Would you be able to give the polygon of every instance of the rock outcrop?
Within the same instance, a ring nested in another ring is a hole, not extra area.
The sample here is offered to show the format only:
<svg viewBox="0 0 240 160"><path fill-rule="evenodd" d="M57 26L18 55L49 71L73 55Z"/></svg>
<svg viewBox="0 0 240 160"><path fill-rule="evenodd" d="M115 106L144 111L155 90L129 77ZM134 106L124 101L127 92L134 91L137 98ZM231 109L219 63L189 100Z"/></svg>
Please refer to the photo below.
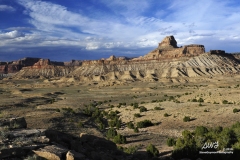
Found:
<svg viewBox="0 0 240 160"><path fill-rule="evenodd" d="M225 51L223 50L210 50L210 52L208 53L213 54L220 54L224 55L225 53Z"/></svg>
<svg viewBox="0 0 240 160"><path fill-rule="evenodd" d="M39 58L32 58L26 57L28 58L25 58L15 61L10 62L0 63L0 73L8 74L9 73L15 73L21 70L23 67L35 65L33 64L39 61Z"/></svg>
<svg viewBox="0 0 240 160"><path fill-rule="evenodd" d="M7 64L6 62L0 62L0 74L7 74L8 71Z"/></svg>
<svg viewBox="0 0 240 160"><path fill-rule="evenodd" d="M185 78L204 76L209 77L228 74L230 75L235 74L239 74L240 70L240 56L227 54L222 50L210 50L210 52L205 52L204 46L196 44L186 45L182 47L178 47L175 38L172 36L168 36L161 41L157 48L145 55L137 58L129 59L125 57L117 57L113 55L106 59L77 61L73 60L69 62L52 62L48 59L34 59L28 58L17 61L12 64L11 72L17 72L13 77L20 78L38 78L42 77L46 78L63 77L68 77L66 78L62 78L57 82L67 82L79 80L82 82L99 82L108 81L112 82L137 81L159 81L167 79L177 78L180 81L189 81ZM0 68L2 73L8 72L10 64L1 63ZM71 80L67 79L71 76Z"/></svg>
<svg viewBox="0 0 240 160"><path fill-rule="evenodd" d="M173 58L186 57L190 57L199 55L205 53L205 49L203 45L192 44L190 45L186 45L182 47L177 47L177 43L174 37L173 36L169 36L165 38L164 39L161 43L160 42L158 48L155 49L146 55L142 58L140 58L140 60L142 59L146 60L159 59Z"/></svg>
<svg viewBox="0 0 240 160"><path fill-rule="evenodd" d="M0 159L23 159L36 157L36 156L51 160L64 160L62 159L71 160L82 160L97 159L101 160L110 159L120 160L125 159L131 159L132 155L127 154L119 150L118 149L115 143L104 138L97 137L97 136L86 134L81 134L77 137L57 131L53 130L39 129L29 129L24 127L24 124L21 128L22 122L18 121L15 122L20 125L17 129L12 127L10 123L4 123L7 122L11 122L13 118L9 119L0 119L0 155ZM20 120L20 119L25 121L24 117L19 117L14 119ZM146 160L146 157L142 158ZM10 129L7 128L10 127Z"/></svg>
<svg viewBox="0 0 240 160"><path fill-rule="evenodd" d="M18 118L2 119L0 119L0 127L7 127L16 129L21 128L26 128L27 126L27 124L25 118L21 117L18 117Z"/></svg>
<svg viewBox="0 0 240 160"><path fill-rule="evenodd" d="M161 43L160 42L158 48L161 49L177 48L179 48L177 46L177 42L174 37L175 36L168 36L164 38Z"/></svg>

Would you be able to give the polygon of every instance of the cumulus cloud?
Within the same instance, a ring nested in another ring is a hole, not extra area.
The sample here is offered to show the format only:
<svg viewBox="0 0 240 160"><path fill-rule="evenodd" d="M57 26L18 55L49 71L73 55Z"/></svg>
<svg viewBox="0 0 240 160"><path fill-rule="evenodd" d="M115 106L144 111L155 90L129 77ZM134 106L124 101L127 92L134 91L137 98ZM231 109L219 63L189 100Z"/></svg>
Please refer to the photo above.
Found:
<svg viewBox="0 0 240 160"><path fill-rule="evenodd" d="M99 45L96 43L87 43L86 48L86 50L95 50L99 48Z"/></svg>
<svg viewBox="0 0 240 160"><path fill-rule="evenodd" d="M210 48L210 44L214 41L216 47L224 44L226 50L231 47L236 49L239 41L240 34L240 9L239 5L233 5L230 1L208 0L197 1L192 4L192 0L180 1L176 0L170 1L156 1L142 0L137 2L133 1L128 1L114 0L110 2L107 0L99 0L104 9L93 10L95 15L99 13L107 15L105 17L97 16L92 16L87 14L83 14L85 8L78 7L77 9L66 6L47 1L35 0L17 0L17 2L25 8L24 13L29 17L28 22L34 28L24 27L14 27L8 28L8 32L0 32L0 39L6 41L1 41L0 45L11 45L27 47L51 47L75 47L80 50L91 51L110 51L114 50L114 54L121 53L130 49L132 54L134 48L136 53L143 54L144 48L152 48L157 47L158 43L166 36L170 35L174 35L179 45L184 45L194 43L203 44Z"/></svg>
<svg viewBox="0 0 240 160"><path fill-rule="evenodd" d="M15 8L11 7L13 6L4 5L0 5L0 11L4 11L13 12L15 11Z"/></svg>
<svg viewBox="0 0 240 160"><path fill-rule="evenodd" d="M0 33L0 39L12 39L20 37L24 37L25 35L25 34L16 30L15 30L13 31L12 31L4 33Z"/></svg>

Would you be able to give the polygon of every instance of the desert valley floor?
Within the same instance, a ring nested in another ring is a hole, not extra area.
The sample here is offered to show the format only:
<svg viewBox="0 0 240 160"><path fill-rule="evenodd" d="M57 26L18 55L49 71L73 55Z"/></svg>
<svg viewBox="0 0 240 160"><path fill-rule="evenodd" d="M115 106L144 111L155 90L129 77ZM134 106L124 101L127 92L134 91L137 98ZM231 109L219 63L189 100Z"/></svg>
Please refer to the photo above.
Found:
<svg viewBox="0 0 240 160"><path fill-rule="evenodd" d="M240 109L240 75L233 76L220 76L212 78L210 77L193 78L183 83L167 81L162 82L158 81L154 82L126 82L119 85L117 84L106 86L101 85L101 82L97 83L65 82L44 81L43 79L25 79L21 80L13 79L4 79L0 81L0 113L1 118L22 116L25 117L29 128L41 128L45 129L50 128L58 130L75 135L82 133L87 133L102 137L104 136L102 132L97 129L95 122L89 117L85 116L82 112L86 106L92 103L98 103L97 107L101 110L110 111L118 111L122 124L118 132L127 137L127 143L121 145L125 147L132 146L139 146L139 150L145 150L147 144L152 143L159 149L160 153L167 153L174 148L167 146L166 141L167 137L177 137L181 136L182 131L186 129L191 130L200 125L209 127L224 126L229 126L240 120L239 113L233 113L234 108ZM142 120L150 120L156 125L145 128L140 128L138 134L127 127L126 123L131 121L135 124ZM140 112L139 109L134 109L131 103L136 103L147 108L146 112ZM188 115L192 120L184 123L183 118ZM66 114L66 108L72 108L72 114ZM141 116L137 118L133 115L138 112ZM203 99L203 102L193 102L198 100ZM119 103L123 104L119 108ZM167 112L168 116L164 116ZM160 110L155 109L160 107Z"/></svg>

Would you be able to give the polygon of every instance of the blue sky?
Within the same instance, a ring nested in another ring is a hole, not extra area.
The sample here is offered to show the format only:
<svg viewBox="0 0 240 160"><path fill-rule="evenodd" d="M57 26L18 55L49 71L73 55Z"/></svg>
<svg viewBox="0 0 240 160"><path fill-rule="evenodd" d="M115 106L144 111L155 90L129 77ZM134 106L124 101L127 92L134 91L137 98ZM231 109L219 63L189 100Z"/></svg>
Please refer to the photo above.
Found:
<svg viewBox="0 0 240 160"><path fill-rule="evenodd" d="M221 49L227 52L240 52L240 4L238 0L230 0L226 1L218 0L186 0L182 1L178 0L130 0L126 1L120 0L21 0L0 0L0 61L5 61L14 60L25 57L34 57L49 58L52 60L67 61L73 59L93 59L106 58L112 55L134 57L146 54L153 49L157 47L158 43L166 36L173 35L177 41L179 46L190 44L204 44L207 52L211 49Z"/></svg>

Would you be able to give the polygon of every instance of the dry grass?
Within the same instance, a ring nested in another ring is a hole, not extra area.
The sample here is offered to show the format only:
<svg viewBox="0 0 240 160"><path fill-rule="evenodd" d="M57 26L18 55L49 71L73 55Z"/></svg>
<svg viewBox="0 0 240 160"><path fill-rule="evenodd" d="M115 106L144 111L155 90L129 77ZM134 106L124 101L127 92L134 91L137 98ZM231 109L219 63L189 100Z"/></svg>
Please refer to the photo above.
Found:
<svg viewBox="0 0 240 160"><path fill-rule="evenodd" d="M221 126L229 126L240 120L239 113L233 113L234 108L240 109L239 105L240 103L239 81L235 81L240 78L236 76L235 78L231 77L219 77L218 79L198 78L193 78L183 81L187 83L153 82L136 82L123 85L116 85L103 87L101 83L97 85L79 85L79 82L71 83L60 83L55 84L49 83L44 83L43 80L5 80L0 85L2 91L0 104L1 118L9 116L22 116L26 117L29 128L49 128L56 127L56 123L60 123L58 127L62 130L77 135L81 132L89 132L101 136L100 132L90 125L89 128L80 128L76 127L79 121L86 122L86 117L80 116L74 118L64 115L63 112L57 112L56 109L67 108L71 108L75 111L83 110L84 106L96 101L108 101L98 107L107 111L110 110L109 104L116 106L111 109L120 111L120 119L125 123L131 121L135 124L140 121L147 119L158 125L140 129L140 133L136 133L132 130L123 125L118 132L126 136L129 143L124 146L141 145L143 149L149 143L154 144L161 151L167 151L173 149L166 146L166 138L180 136L182 131L186 129L192 130L197 126L201 125L210 127ZM139 106L143 106L147 108L147 112L140 112L139 109L135 109L129 104L139 102ZM202 105L201 107L198 102L188 102L190 100L195 99L204 98ZM190 116L193 120L189 122L183 122L184 116ZM172 102L168 100L171 95L181 103ZM118 104L125 102L128 104L126 106L116 107ZM234 104L222 104L223 99ZM141 113L141 117L137 118L133 116L136 113ZM165 100L167 101L152 103L152 100ZM155 107L165 108L162 110L154 110ZM171 116L164 117L165 112ZM215 102L220 104L213 104ZM210 112L203 112L207 110Z"/></svg>

